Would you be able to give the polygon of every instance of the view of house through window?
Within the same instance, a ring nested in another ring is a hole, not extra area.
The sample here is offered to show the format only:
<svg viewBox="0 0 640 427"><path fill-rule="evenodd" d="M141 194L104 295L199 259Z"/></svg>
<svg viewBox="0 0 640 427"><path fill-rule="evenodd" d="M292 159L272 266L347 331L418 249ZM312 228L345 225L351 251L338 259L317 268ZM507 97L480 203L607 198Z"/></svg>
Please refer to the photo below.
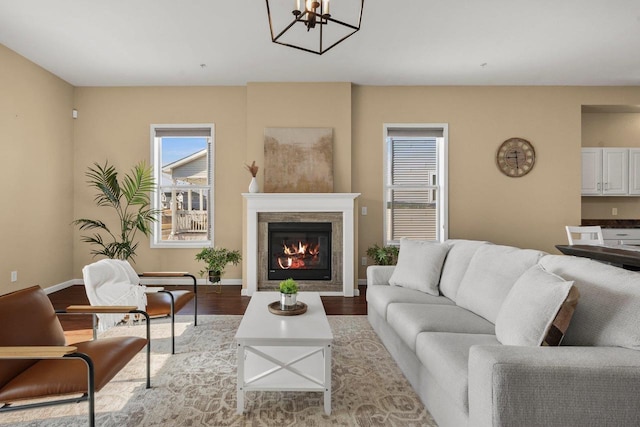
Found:
<svg viewBox="0 0 640 427"><path fill-rule="evenodd" d="M386 140L385 145L385 166L384 199L385 207L384 230L385 244L397 244L402 237L407 238L440 241L447 239L447 192L446 188L447 166L446 125L385 125Z"/></svg>
<svg viewBox="0 0 640 427"><path fill-rule="evenodd" d="M212 236L212 208L211 203L213 199L212 182L213 173L212 138L212 125L202 126L152 125L153 164L157 190L154 196L154 207L162 211L161 217L155 225L152 246L159 247L200 247L211 244Z"/></svg>

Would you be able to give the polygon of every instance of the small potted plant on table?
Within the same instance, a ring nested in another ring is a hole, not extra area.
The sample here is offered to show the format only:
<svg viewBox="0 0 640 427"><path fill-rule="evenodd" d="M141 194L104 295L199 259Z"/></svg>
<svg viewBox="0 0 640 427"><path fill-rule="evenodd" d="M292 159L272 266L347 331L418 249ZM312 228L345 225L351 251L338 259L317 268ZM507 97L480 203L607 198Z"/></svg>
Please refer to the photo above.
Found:
<svg viewBox="0 0 640 427"><path fill-rule="evenodd" d="M220 282L221 276L224 272L225 267L230 263L237 266L241 259L241 253L237 250L231 251L225 248L210 247L208 248L204 248L194 257L198 261L204 261L207 267L199 272L201 276L208 274L208 278L213 284Z"/></svg>
<svg viewBox="0 0 640 427"><path fill-rule="evenodd" d="M281 310L290 310L295 308L297 304L297 299L298 285L296 281L290 278L280 282L279 287L281 295Z"/></svg>

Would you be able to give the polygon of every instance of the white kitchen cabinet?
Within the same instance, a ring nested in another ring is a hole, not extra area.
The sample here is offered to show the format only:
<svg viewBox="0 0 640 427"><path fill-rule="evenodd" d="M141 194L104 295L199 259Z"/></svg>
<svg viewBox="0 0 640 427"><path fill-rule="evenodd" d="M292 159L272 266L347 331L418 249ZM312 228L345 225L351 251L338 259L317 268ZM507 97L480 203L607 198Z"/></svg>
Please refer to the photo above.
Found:
<svg viewBox="0 0 640 427"><path fill-rule="evenodd" d="M597 196L602 194L602 148L582 148L582 183L581 194L586 196L593 195Z"/></svg>
<svg viewBox="0 0 640 427"><path fill-rule="evenodd" d="M622 244L631 245L640 245L640 228L604 228L602 229L604 244L615 245Z"/></svg>
<svg viewBox="0 0 640 427"><path fill-rule="evenodd" d="M629 195L640 195L640 148L629 148Z"/></svg>
<svg viewBox="0 0 640 427"><path fill-rule="evenodd" d="M582 148L582 187L581 194L585 196L597 196L601 195L610 196L621 196L629 194L629 180L630 176L629 167L629 148ZM640 174L639 176L639 195L640 193Z"/></svg>

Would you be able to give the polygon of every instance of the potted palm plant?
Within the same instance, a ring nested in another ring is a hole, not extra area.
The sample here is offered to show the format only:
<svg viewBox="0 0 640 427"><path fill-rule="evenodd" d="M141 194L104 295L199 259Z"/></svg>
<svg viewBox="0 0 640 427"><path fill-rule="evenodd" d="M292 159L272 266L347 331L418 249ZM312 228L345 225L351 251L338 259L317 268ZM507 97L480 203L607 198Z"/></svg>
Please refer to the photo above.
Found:
<svg viewBox="0 0 640 427"><path fill-rule="evenodd" d="M279 287L281 295L281 310L290 310L296 307L297 303L298 284L293 278L289 278L280 282Z"/></svg>
<svg viewBox="0 0 640 427"><path fill-rule="evenodd" d="M114 167L105 162L104 166L96 163L85 173L89 186L97 190L94 200L97 206L112 208L118 219L119 230L112 230L105 221L83 218L75 220L73 224L79 226L80 231L95 230L94 234L90 236L82 236L82 241L97 246L91 252L92 256L103 255L112 259L133 260L138 244L136 237L137 231L148 237L151 233L153 222L157 221L159 210L152 208L150 194L155 188L155 184L151 168L143 162L139 163L119 181L118 173Z"/></svg>
<svg viewBox="0 0 640 427"><path fill-rule="evenodd" d="M209 280L213 283L219 282L222 274L224 274L225 267L229 264L237 265L241 260L241 253L237 250L232 251L225 248L210 247L204 248L195 256L196 261L204 261L207 267L199 272L201 276L208 274Z"/></svg>

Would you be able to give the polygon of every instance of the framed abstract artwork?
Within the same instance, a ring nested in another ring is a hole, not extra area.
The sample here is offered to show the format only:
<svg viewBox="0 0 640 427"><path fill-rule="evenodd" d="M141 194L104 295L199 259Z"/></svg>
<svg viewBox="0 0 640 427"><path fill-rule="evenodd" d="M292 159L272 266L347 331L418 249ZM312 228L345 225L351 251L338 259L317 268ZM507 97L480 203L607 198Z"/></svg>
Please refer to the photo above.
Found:
<svg viewBox="0 0 640 427"><path fill-rule="evenodd" d="M264 193L322 193L333 192L333 128L265 128L264 137Z"/></svg>

